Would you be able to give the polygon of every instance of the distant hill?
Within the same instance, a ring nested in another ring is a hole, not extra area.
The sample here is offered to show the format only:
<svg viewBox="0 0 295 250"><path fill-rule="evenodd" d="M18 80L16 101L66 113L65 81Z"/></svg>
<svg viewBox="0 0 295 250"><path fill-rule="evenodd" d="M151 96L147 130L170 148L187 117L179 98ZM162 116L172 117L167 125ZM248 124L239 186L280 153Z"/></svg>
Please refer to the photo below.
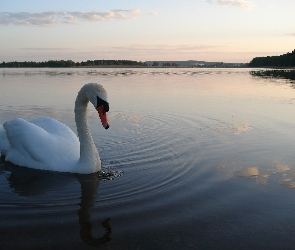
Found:
<svg viewBox="0 0 295 250"><path fill-rule="evenodd" d="M253 58L251 62L249 64L250 67L264 67L268 66L273 67L295 67L295 50L293 50L290 54L288 51L288 53L278 56L277 56L257 57Z"/></svg>

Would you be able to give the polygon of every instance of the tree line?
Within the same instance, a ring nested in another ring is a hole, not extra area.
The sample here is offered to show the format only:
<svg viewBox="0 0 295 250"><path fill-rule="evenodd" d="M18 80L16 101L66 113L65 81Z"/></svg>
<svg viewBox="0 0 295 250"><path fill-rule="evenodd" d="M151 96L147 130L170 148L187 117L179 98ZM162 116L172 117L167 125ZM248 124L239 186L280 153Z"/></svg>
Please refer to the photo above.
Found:
<svg viewBox="0 0 295 250"><path fill-rule="evenodd" d="M249 64L250 67L262 67L266 66L289 67L295 67L295 50L293 50L290 54L288 51L288 53L278 56L277 56L257 57L253 58L251 62Z"/></svg>
<svg viewBox="0 0 295 250"><path fill-rule="evenodd" d="M119 65L126 66L146 66L148 65L144 62L140 62L129 60L90 60L79 62L75 62L71 60L48 60L50 61L39 62L29 61L19 62L15 61L11 62L4 62L0 63L0 67L66 67L87 66L117 66L121 66Z"/></svg>

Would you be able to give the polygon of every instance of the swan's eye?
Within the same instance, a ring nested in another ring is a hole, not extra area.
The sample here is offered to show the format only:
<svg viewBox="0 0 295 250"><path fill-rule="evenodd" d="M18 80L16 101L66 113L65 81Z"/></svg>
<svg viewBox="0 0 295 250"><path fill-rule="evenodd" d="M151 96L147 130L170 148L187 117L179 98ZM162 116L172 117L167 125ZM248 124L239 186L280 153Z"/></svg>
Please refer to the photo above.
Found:
<svg viewBox="0 0 295 250"><path fill-rule="evenodd" d="M103 111L104 113L109 111L109 103L103 100L97 96L97 105L96 110L99 106L103 106Z"/></svg>
<svg viewBox="0 0 295 250"><path fill-rule="evenodd" d="M106 102L104 104L104 112L108 112L109 110L109 104L110 103Z"/></svg>

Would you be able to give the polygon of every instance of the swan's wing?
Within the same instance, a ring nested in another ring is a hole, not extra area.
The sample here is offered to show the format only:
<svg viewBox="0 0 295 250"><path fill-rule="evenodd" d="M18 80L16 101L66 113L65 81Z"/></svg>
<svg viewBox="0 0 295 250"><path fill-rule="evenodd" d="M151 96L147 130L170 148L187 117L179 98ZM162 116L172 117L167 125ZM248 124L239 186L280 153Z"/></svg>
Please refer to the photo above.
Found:
<svg viewBox="0 0 295 250"><path fill-rule="evenodd" d="M76 137L77 137L75 133L68 127L64 124L52 118L48 117L41 116L33 119L29 120L29 122L34 124L42 128L50 134L59 136L67 138Z"/></svg>
<svg viewBox="0 0 295 250"><path fill-rule="evenodd" d="M7 160L17 165L41 169L54 170L59 170L67 165L77 162L79 158L79 141L76 135L72 132L76 136L68 136L72 133L66 130L66 136L59 136L58 134L64 131L65 127L59 129L56 122L58 121L53 122L52 119L48 118L52 123L45 124L47 123L43 119L43 127L47 128L47 130L43 129L42 127L30 122L24 120L19 118L5 122L3 126L6 132L7 137L10 144L10 147L6 155L6 160ZM51 130L58 130L57 134L48 133Z"/></svg>
<svg viewBox="0 0 295 250"><path fill-rule="evenodd" d="M9 148L9 143L8 139L6 135L6 132L1 124L0 125L0 157L1 155L1 154L6 155L7 151Z"/></svg>

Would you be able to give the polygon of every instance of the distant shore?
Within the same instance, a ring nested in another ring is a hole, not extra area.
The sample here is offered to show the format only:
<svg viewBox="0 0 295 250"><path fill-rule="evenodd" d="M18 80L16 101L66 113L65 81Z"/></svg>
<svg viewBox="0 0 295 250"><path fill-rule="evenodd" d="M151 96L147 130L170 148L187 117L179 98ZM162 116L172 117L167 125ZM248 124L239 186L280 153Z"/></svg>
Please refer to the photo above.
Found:
<svg viewBox="0 0 295 250"><path fill-rule="evenodd" d="M146 61L146 62L127 60L90 60L79 62L75 62L71 60L50 60L40 62L28 61L20 62L16 61L10 62L4 62L0 63L0 68L46 68L44 67L53 68L235 68L246 67L249 65L246 63L230 63L216 62L196 61L192 60L184 61Z"/></svg>
<svg viewBox="0 0 295 250"><path fill-rule="evenodd" d="M241 67L213 67L205 66L201 67L185 66L145 66L119 65L97 65L95 66L84 66L64 67L0 67L1 68L148 68L146 69L152 68L154 69L159 68L163 69L164 68L193 68L197 69L206 68L211 68L209 69L218 68L220 69L225 68L239 68L266 69L295 69L295 67L276 67L272 66L256 67L245 66Z"/></svg>
<svg viewBox="0 0 295 250"><path fill-rule="evenodd" d="M50 68L52 69L57 68L55 69L62 68L68 69L71 68L120 68L136 68L157 69L163 69L168 68L166 69L180 68L184 68L207 69L215 69L219 68L217 69L227 68L225 69L233 68L237 69L238 68L260 69L283 69L287 70L289 69L294 71L295 67L281 67L269 66L253 67L249 66L237 67L216 67L204 66L200 67L188 66L147 66L127 65L95 65L93 66L83 66L63 67L0 67L0 69L19 68L19 69L23 68L23 69L27 68L31 69L36 68L42 69L40 68Z"/></svg>
<svg viewBox="0 0 295 250"><path fill-rule="evenodd" d="M254 67L248 66L235 66L237 67L231 66L218 67L202 66L151 66L133 65L94 65L90 66L74 66L70 68L251 68L256 69L254 68L261 69L295 69L295 67L269 66Z"/></svg>
<svg viewBox="0 0 295 250"><path fill-rule="evenodd" d="M7 68L5 69L12 68L53 68L51 69L58 68L140 68L153 69L162 68L160 69L169 68L196 68L194 69L203 68L212 68L210 69L217 68L255 68L253 67L246 66L240 67L231 67L227 66L223 67L216 67L204 66L200 67L188 66L144 66L122 65L97 65L93 66L82 66L64 67L0 67L0 69L3 68ZM258 68L264 68L262 67L255 67ZM268 67L266 68L270 68L272 67Z"/></svg>

